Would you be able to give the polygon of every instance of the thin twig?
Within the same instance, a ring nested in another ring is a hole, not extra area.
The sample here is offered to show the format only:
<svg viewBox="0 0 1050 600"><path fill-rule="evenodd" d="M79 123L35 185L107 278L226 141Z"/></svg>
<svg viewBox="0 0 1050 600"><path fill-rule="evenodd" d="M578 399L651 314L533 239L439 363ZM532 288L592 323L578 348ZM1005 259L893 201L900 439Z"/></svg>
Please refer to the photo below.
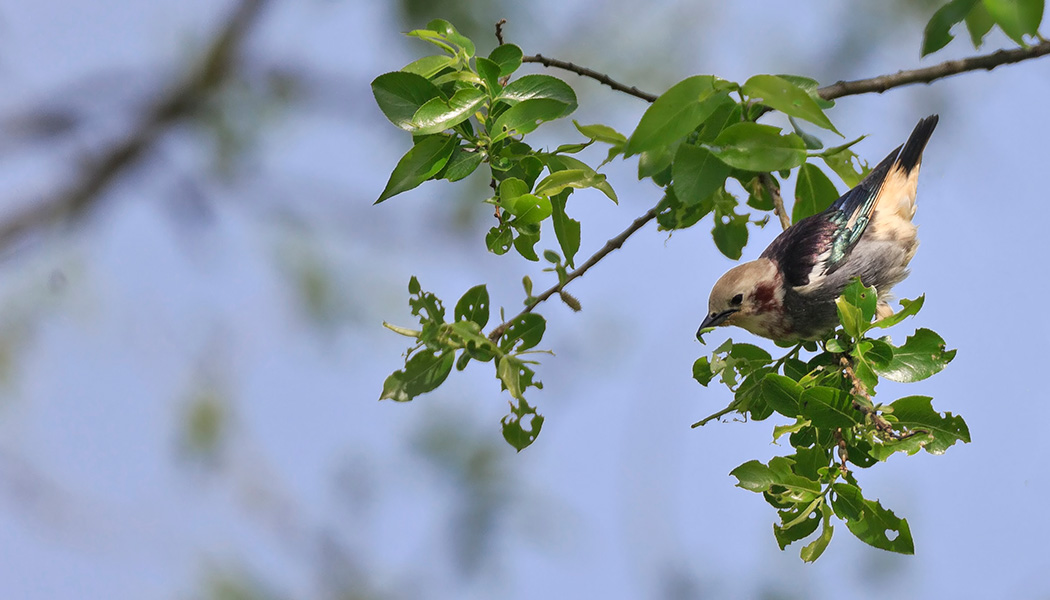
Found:
<svg viewBox="0 0 1050 600"><path fill-rule="evenodd" d="M962 73L977 70L991 70L1001 65L1010 64L1050 54L1050 41L1044 41L1038 44L1024 48L997 51L990 54L949 61L928 67L903 71L871 78L851 81L842 81L817 89L818 94L823 98L829 100L847 96L869 93L881 93L894 88L917 83L930 83L936 80Z"/></svg>
<svg viewBox="0 0 1050 600"><path fill-rule="evenodd" d="M834 432L834 438L840 462L840 471L842 475L846 475L849 472L847 464L848 456L848 452L847 445L842 433L842 428L837 428Z"/></svg>
<svg viewBox="0 0 1050 600"><path fill-rule="evenodd" d="M848 357L844 355L839 358L844 374L852 381L853 407L871 420L877 429L888 437L897 440L903 439L913 434L909 432L903 436L894 431L891 424L872 406L871 399L866 386L856 374ZM857 399L862 398L864 402Z"/></svg>
<svg viewBox="0 0 1050 600"><path fill-rule="evenodd" d="M489 335L489 340L496 341L502 335L510 324L524 315L533 311L536 306L562 290L563 287L575 279L582 276L592 267L607 255L621 247L627 239L657 215L659 207L654 207L633 221L623 232L608 240L606 244L577 268L568 274L564 281L546 290L535 297L534 301L517 315L494 328Z"/></svg>
<svg viewBox="0 0 1050 600"><path fill-rule="evenodd" d="M791 224L791 220L787 213L782 196L781 196L779 187L772 177L769 173L760 173L758 176L761 184L770 194L774 207L774 211L779 218L782 229L786 230Z"/></svg>
<svg viewBox="0 0 1050 600"><path fill-rule="evenodd" d="M504 41L502 27L508 22L504 17L495 23L495 34L499 45L504 45Z"/></svg>
<svg viewBox="0 0 1050 600"><path fill-rule="evenodd" d="M651 103L655 101L658 96L618 82L606 75L585 67L580 66L570 62L549 58L537 54L532 56L524 56L521 62L530 63L538 63L548 67L556 67L573 72L581 76L591 78L616 90L639 98Z"/></svg>
<svg viewBox="0 0 1050 600"><path fill-rule="evenodd" d="M145 157L162 135L173 123L193 113L205 95L227 79L235 55L245 35L257 19L267 0L243 0L210 43L201 61L188 75L148 109L130 134L111 147L84 161L88 166L72 184L49 200L33 204L0 222L0 249L6 249L20 236L29 231L63 220L81 215L101 198L102 192L122 173Z"/></svg>

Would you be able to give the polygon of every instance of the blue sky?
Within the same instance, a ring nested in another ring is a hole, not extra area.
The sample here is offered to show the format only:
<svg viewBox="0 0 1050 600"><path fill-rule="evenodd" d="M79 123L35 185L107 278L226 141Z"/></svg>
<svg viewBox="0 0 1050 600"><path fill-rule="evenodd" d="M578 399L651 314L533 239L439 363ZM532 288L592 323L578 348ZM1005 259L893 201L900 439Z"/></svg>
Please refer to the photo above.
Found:
<svg viewBox="0 0 1050 600"><path fill-rule="evenodd" d="M106 193L105 202L76 227L39 235L0 262L0 343L8 356L0 412L0 596L14 598L200 598L219 572L246 578L283 597L321 597L340 585L369 597L824 597L850 585L850 596L1047 597L1050 472L1044 463L1043 341L1047 335L1044 202L1050 63L1045 59L874 95L841 99L829 115L865 159L878 160L904 139L919 118L937 112L942 118L925 155L919 191L920 248L899 297L927 296L923 313L891 332L899 340L917 326L933 328L960 352L944 373L915 385L880 384L879 401L915 394L934 396L934 407L965 416L974 441L940 456L897 457L857 476L866 492L910 521L917 555L902 558L863 546L840 524L828 552L813 566L777 549L770 530L775 514L758 496L734 487L728 472L742 462L788 453L770 442L772 422L688 425L728 403L727 390L701 388L690 377L691 363L726 338L755 342L744 330L718 331L704 348L694 338L712 282L733 263L716 252L705 223L669 236L649 225L572 286L583 313L549 301L544 346L556 351L537 370L546 387L529 398L547 418L540 440L519 455L502 441L498 424L507 404L486 364L453 375L441 389L406 406L375 400L406 345L380 322L411 324L405 288L412 274L449 304L470 286L487 282L494 304L517 310L522 275L549 286L541 265L484 252L485 182L430 183L378 206L371 205L410 139L383 119L367 86L374 77L410 62L430 48L398 33L408 28L390 3L314 1L272 5L248 45L249 82L221 106L231 130L248 140L228 173L216 171L215 125L182 126ZM479 6L480 23L508 16L507 36L529 52L573 60L655 93L693 73L743 80L755 73L799 73L825 82L870 76L974 54L964 35L941 53L919 61L922 19L858 3L654 3L640 14L633 3L545 2ZM47 142L0 141L0 211L51 193L74 174L75 161L126 131L136 107L179 70L226 12L211 2L117 2L94 6L53 0L0 4L0 115L71 106L86 124ZM598 192L574 194L569 213L583 221L583 257L660 199L657 187L636 180L633 160L605 169L621 200L615 206ZM646 105L569 74L580 98L576 119L631 131ZM220 406L226 427L215 454L197 457L184 444L185 414L204 397ZM261 73L278 66L306 82L291 102L257 102ZM743 258L755 258L777 232L754 228ZM536 143L556 145L573 133L565 122L537 135ZM481 526L482 544L471 547L470 524ZM982 52L1010 44L993 33Z"/></svg>

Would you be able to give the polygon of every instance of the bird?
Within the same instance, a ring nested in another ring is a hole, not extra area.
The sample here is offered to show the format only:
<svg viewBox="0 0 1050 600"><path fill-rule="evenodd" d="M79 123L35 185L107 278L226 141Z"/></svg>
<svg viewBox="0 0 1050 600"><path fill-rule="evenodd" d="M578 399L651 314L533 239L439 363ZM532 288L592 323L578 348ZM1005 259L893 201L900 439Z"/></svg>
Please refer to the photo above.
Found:
<svg viewBox="0 0 1050 600"><path fill-rule="evenodd" d="M821 339L839 324L835 302L852 279L859 277L864 286L874 286L878 294L877 318L892 315L890 289L909 275L908 266L918 247L917 226L913 224L918 178L923 152L938 122L938 115L932 115L919 121L906 142L894 150L864 177L862 181L831 204L826 210L796 222L775 238L756 260L744 263L729 270L713 285L709 300L708 311L697 333L698 339L706 328L720 326L738 326L756 335L781 342L801 342Z"/></svg>

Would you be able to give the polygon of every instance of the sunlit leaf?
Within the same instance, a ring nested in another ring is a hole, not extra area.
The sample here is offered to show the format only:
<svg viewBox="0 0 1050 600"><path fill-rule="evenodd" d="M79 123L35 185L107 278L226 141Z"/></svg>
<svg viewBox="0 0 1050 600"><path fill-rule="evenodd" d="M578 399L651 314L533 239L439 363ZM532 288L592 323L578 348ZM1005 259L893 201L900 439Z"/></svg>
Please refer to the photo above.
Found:
<svg viewBox="0 0 1050 600"><path fill-rule="evenodd" d="M392 373L385 381L380 399L391 399L398 402L410 401L419 395L436 389L446 379L452 368L454 360L454 353L450 351L437 351L424 348L415 353L406 363L404 369Z"/></svg>
<svg viewBox="0 0 1050 600"><path fill-rule="evenodd" d="M723 130L709 147L712 153L721 160L732 167L757 172L770 172L791 169L800 165L805 161L806 153L804 141L795 134L780 135L780 128L749 122L733 124Z"/></svg>
<svg viewBox="0 0 1050 600"><path fill-rule="evenodd" d="M626 157L667 145L683 137L698 126L721 106L732 102L725 92L720 91L716 77L697 74L674 85L658 98L647 108L634 132L630 136L624 148Z"/></svg>
<svg viewBox="0 0 1050 600"><path fill-rule="evenodd" d="M821 127L834 132L839 133L820 107L812 97L805 91L786 79L773 75L762 74L753 76L745 82L742 88L743 93L769 107L788 115L804 119Z"/></svg>
<svg viewBox="0 0 1050 600"><path fill-rule="evenodd" d="M893 359L885 366L876 366L875 371L885 378L900 382L911 382L923 380L942 370L956 356L956 350L947 350L945 341L936 333L928 329L922 328L906 339L905 344L893 350Z"/></svg>
<svg viewBox="0 0 1050 600"><path fill-rule="evenodd" d="M442 97L440 90L431 82L419 74L407 72L392 72L378 76L371 85L376 102L386 117L396 126L407 131L413 131L415 127L412 120L417 111L430 100Z"/></svg>

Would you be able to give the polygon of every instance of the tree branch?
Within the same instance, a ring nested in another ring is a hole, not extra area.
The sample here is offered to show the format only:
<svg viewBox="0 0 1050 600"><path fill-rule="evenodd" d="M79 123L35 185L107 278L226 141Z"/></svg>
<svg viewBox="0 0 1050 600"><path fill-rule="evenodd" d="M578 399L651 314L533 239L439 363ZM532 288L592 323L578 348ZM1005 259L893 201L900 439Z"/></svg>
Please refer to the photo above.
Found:
<svg viewBox="0 0 1050 600"><path fill-rule="evenodd" d="M974 70L991 70L1001 65L1011 64L1050 54L1050 41L1044 41L1031 47L997 51L990 54L945 62L925 68L903 71L871 78L851 81L842 81L816 90L822 98L829 100L847 96L869 93L881 93L894 88L917 83L930 83L936 80Z"/></svg>
<svg viewBox="0 0 1050 600"><path fill-rule="evenodd" d="M779 187L772 177L769 173L760 173L758 176L761 184L770 194L774 207L774 211L778 217L784 231L791 225L791 220L787 213L782 196L781 196Z"/></svg>
<svg viewBox="0 0 1050 600"><path fill-rule="evenodd" d="M522 63L538 63L548 67L555 67L573 72L581 76L591 78L616 90L639 98L651 103L655 101L658 96L641 90L633 86L629 87L612 79L606 75L585 67L580 66L570 62L549 58L538 54L531 56L523 56Z"/></svg>
<svg viewBox="0 0 1050 600"><path fill-rule="evenodd" d="M947 61L933 66L851 81L841 81L818 89L817 93L826 100L868 93L882 93L894 88L917 83L930 83L939 79L975 70L991 70L1001 65L1012 64L1050 54L1050 41L1043 40L1038 44L1024 48L1001 50L988 54L963 59ZM562 60L537 55L523 57L523 62L537 63L570 71L584 77L589 77L614 89L650 102L654 101L658 96L618 82L603 73Z"/></svg>
<svg viewBox="0 0 1050 600"><path fill-rule="evenodd" d="M577 268L567 275L565 281L551 287L535 297L534 301L517 315L494 328L489 335L489 340L497 341L511 323L526 314L532 312L535 307L563 289L568 283L585 274L588 270L613 251L621 247L627 239L651 220L656 217L660 205L657 205L633 221L623 232L608 240L606 244Z"/></svg>
<svg viewBox="0 0 1050 600"><path fill-rule="evenodd" d="M144 114L130 134L113 145L84 161L87 167L68 187L49 200L31 205L0 222L0 250L9 247L18 237L31 230L81 215L99 200L104 190L123 172L143 159L154 146L164 132L174 123L193 114L203 97L227 79L238 48L265 5L267 0L242 0L210 43L200 62L185 78L157 100Z"/></svg>
<svg viewBox="0 0 1050 600"><path fill-rule="evenodd" d="M818 89L817 93L826 100L868 93L882 93L890 89L916 83L930 83L939 79L974 70L991 70L1000 65L1011 64L1050 54L1050 41L1044 40L1038 44L1025 48L997 51L990 54L965 59L948 61L929 67L899 72L860 80L842 81ZM514 318L496 327L489 336L492 340L498 339L513 320L531 311L534 307L562 289L568 283L581 275L611 251L621 246L626 239L657 214L655 207L635 220L629 228L608 242L605 246L569 275L565 282L552 287L538 296L536 300ZM523 57L523 62L541 64L547 67L555 67L573 72L581 76L591 78L614 89L653 103L658 96L618 82L603 73L565 61L537 55ZM784 230L790 226L790 220L778 188L769 173L759 175L762 185L768 189L774 204L774 209ZM497 34L501 35L501 24L497 24Z"/></svg>

